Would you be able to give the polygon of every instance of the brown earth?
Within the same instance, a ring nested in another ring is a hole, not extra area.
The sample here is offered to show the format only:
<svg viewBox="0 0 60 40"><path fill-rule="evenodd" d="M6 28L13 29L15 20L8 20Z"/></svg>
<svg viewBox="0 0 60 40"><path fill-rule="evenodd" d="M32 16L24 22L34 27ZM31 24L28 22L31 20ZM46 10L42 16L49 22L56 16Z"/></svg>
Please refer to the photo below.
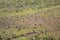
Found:
<svg viewBox="0 0 60 40"><path fill-rule="evenodd" d="M51 18L52 17L47 18L41 17L38 15L35 15L31 16L27 16L29 17L25 16L19 16L7 17L0 17L0 29L2 27L6 28L4 27L9 27L7 28L12 27L20 27L24 26L33 27L40 27L44 28L50 33L55 36L55 35L59 35L60 33L60 18L53 18L55 17ZM30 32L30 34L31 34L31 33Z"/></svg>

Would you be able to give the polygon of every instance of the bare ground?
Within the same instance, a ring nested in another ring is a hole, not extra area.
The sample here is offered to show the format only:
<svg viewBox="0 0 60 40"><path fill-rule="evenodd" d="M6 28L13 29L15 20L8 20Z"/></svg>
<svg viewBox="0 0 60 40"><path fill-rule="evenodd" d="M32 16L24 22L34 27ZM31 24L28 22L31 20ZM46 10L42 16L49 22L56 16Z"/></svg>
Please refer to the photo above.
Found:
<svg viewBox="0 0 60 40"><path fill-rule="evenodd" d="M32 15L34 16L28 16L30 17L24 16L19 16L7 17L0 17L0 28L5 27L3 28L8 27L12 27L10 28L15 27L20 27L24 26L33 27L41 27L46 29L50 34L54 36L57 35L59 36L60 32L60 18L49 17L49 18L40 17L39 15L34 15L36 16ZM28 32L27 34L29 34ZM30 34L32 34L31 32ZM34 34L34 33L33 32L33 34Z"/></svg>

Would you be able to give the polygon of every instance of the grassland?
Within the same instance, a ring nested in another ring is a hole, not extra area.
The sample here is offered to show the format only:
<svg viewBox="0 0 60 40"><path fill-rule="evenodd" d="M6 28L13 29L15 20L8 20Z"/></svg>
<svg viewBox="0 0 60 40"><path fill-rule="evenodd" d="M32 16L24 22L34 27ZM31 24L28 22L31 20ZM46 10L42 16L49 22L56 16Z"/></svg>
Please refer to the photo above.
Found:
<svg viewBox="0 0 60 40"><path fill-rule="evenodd" d="M0 11L0 40L60 40L60 0L50 0L52 1L48 0L44 1L45 0L36 0L38 1L35 0L31 1L33 0L28 1L30 0L24 0L26 1L22 0L17 0L19 1L15 0L2 0L4 1L0 0L0 6L1 4Z"/></svg>

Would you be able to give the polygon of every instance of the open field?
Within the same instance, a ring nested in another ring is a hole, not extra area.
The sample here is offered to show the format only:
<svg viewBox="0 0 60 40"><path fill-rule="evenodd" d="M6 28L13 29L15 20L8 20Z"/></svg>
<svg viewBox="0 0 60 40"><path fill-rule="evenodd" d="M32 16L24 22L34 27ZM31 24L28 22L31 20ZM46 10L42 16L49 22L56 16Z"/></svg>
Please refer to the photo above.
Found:
<svg viewBox="0 0 60 40"><path fill-rule="evenodd" d="M6 0L7 1L3 0L4 1L0 0L0 5L2 5L0 8L0 40L60 40L60 1L59 3L60 0L56 1L56 0L55 1L53 0L49 1L45 0L47 1L42 0L44 1L41 0L41 4L40 5L40 0L34 1L31 0L31 1L24 0L26 1L23 0L21 3L21 6L19 2L21 1L17 1L15 0L13 3L13 0L10 1ZM21 8L21 10L17 10L20 8ZM51 6L50 3L49 2L51 2ZM14 10L13 8L14 6ZM26 4L27 3L29 4ZM35 5L37 6L34 6Z"/></svg>
<svg viewBox="0 0 60 40"><path fill-rule="evenodd" d="M36 36L36 35L44 35L45 36L45 33L48 33L46 34L47 36L51 36L55 38L60 38L60 11L59 11L60 10L60 7L57 6L57 7L54 8L53 9L50 9L50 8L49 9L47 8L47 9L46 8L45 9L38 10L38 12L35 11L35 14L34 14L34 10L32 14L29 14L29 15L24 15L23 13L22 15L17 15L15 14L15 15L13 15L11 14L12 16L4 16L3 17L2 16L0 17L0 36L2 36L2 38L4 38L4 40L5 40L5 39L8 40L8 39L6 39L7 37L15 40L16 39L17 40L17 39L20 39L20 36L22 36L22 40L25 40L24 38L27 37L26 40L30 39L31 40L30 37ZM12 38L14 34L14 38ZM16 35L17 37L15 37ZM19 13L16 13L19 14ZM29 10L28 10L29 11ZM30 13L30 12L29 12ZM27 13L26 13L27 14ZM28 37L29 37L29 38ZM41 39L42 40L42 39Z"/></svg>

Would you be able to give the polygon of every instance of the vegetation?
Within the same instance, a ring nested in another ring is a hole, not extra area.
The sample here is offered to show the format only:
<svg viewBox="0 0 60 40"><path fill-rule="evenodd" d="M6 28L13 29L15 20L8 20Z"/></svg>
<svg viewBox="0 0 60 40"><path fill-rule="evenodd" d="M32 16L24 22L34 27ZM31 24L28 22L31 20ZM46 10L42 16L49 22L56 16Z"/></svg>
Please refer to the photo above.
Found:
<svg viewBox="0 0 60 40"><path fill-rule="evenodd" d="M55 38L51 36L48 32L43 30L44 29L38 28L35 29L30 27L28 29L26 28L20 28L20 30L18 26L18 28L11 28L5 29L3 30L2 28L3 31L0 32L0 40L57 40ZM39 30L41 31L36 31ZM11 32L11 30L12 30L12 31ZM28 30L29 30L29 31L28 32ZM39 34L39 32L40 32L40 33ZM36 33L37 33L37 34L36 35ZM0 30L1 30L1 29L0 29Z"/></svg>
<svg viewBox="0 0 60 40"><path fill-rule="evenodd" d="M39 9L49 7L53 6L60 5L60 0L36 0L38 1L34 0L0 0L0 13L11 12L9 13L14 12L19 12L25 10L23 9L27 9L31 8L35 10L35 9Z"/></svg>
<svg viewBox="0 0 60 40"><path fill-rule="evenodd" d="M60 40L60 0L0 0L0 40Z"/></svg>

